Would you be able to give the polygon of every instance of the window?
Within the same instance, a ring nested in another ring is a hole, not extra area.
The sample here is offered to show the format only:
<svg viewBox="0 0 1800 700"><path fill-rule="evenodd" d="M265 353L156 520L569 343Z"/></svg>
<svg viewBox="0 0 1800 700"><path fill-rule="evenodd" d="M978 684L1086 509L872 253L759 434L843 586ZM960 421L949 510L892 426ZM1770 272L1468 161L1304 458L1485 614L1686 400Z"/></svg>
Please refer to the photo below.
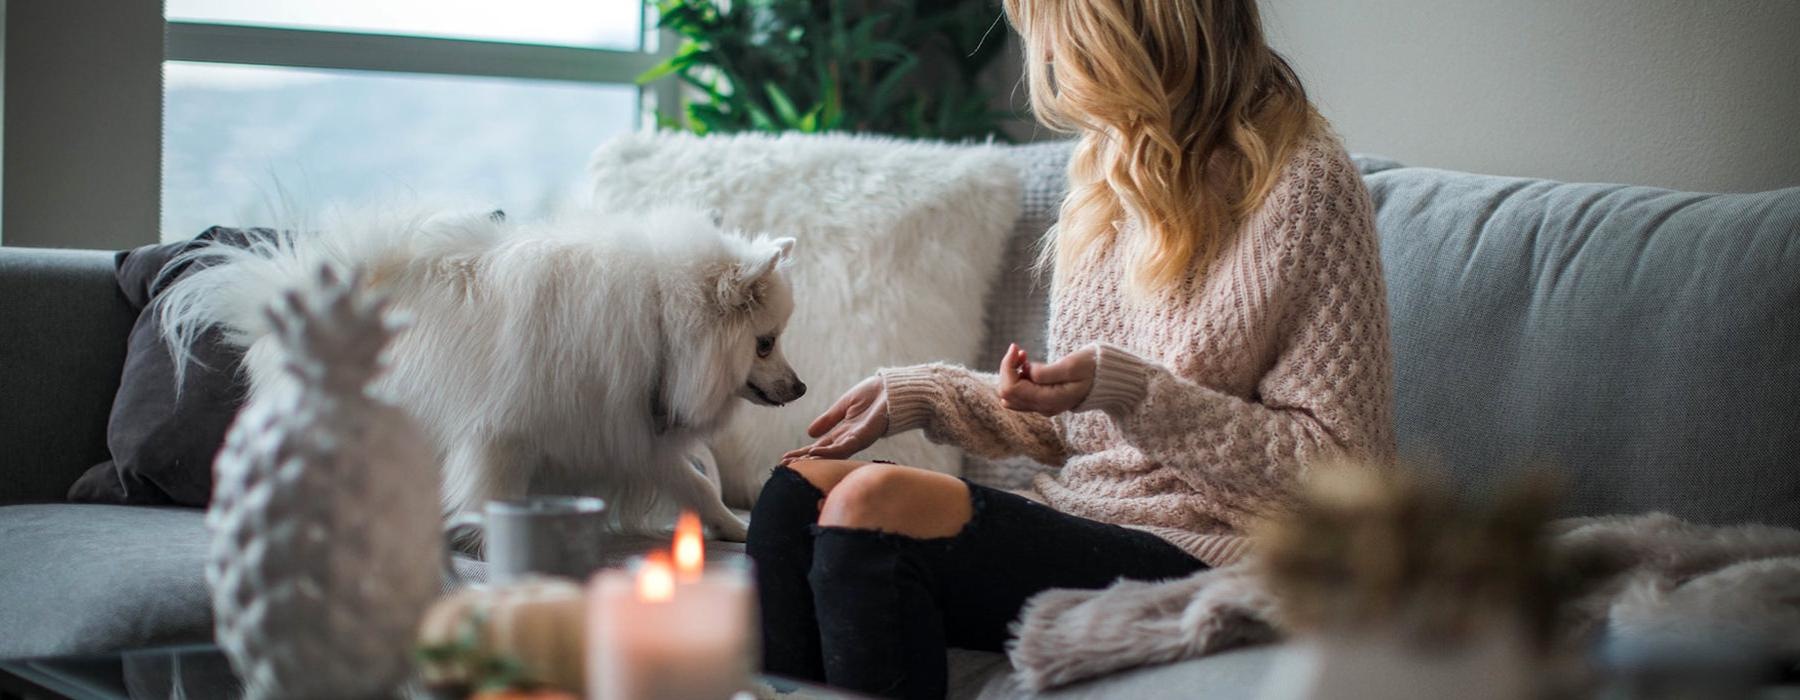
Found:
<svg viewBox="0 0 1800 700"><path fill-rule="evenodd" d="M332 0L167 0L165 14L172 21L197 22L497 41L635 51L640 47L642 2L637 0Z"/></svg>
<svg viewBox="0 0 1800 700"><path fill-rule="evenodd" d="M189 238L210 225L281 225L299 222L322 207L398 197L531 214L553 207L577 181L589 152L605 139L643 124L643 97L631 79L659 59L645 36L641 0L270 0L252 3L227 0L168 0L161 235L164 241Z"/></svg>

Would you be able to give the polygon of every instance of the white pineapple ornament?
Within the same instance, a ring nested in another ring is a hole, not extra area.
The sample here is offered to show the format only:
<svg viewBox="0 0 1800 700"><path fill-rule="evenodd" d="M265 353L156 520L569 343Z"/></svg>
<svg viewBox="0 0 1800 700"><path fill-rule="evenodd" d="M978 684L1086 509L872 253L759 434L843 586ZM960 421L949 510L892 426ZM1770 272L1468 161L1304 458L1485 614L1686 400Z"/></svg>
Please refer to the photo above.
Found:
<svg viewBox="0 0 1800 700"><path fill-rule="evenodd" d="M411 644L420 618L438 592L443 553L437 471L426 438L407 414L370 396L368 386L382 369L381 352L399 327L386 319L382 302L326 266L307 287L287 292L267 310L271 341L284 356L288 381L255 397L240 412L215 463L215 490L206 521L213 537L206 575L212 591L217 640L253 698L352 698L390 696L408 677Z"/></svg>

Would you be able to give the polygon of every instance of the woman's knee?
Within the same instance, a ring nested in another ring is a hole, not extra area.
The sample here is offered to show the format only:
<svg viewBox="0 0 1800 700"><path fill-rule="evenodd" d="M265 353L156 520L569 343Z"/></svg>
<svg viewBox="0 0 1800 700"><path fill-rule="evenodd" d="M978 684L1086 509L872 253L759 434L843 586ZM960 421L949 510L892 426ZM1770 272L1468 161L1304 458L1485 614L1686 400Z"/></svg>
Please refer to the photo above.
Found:
<svg viewBox="0 0 1800 700"><path fill-rule="evenodd" d="M823 494L828 494L846 477L853 472L872 463L867 461L855 460L813 459L801 459L785 466L798 474Z"/></svg>
<svg viewBox="0 0 1800 700"><path fill-rule="evenodd" d="M768 527L784 528L811 524L816 521L827 492L846 474L865 463L831 460L810 460L783 467L777 467L766 481L752 508L751 534L754 539L761 530L765 535Z"/></svg>
<svg viewBox="0 0 1800 700"><path fill-rule="evenodd" d="M777 468L766 481L751 509L746 540L746 553L758 563L759 576L783 568L778 562L802 562L808 559L810 540L807 529L816 522L823 494L797 473Z"/></svg>
<svg viewBox="0 0 1800 700"><path fill-rule="evenodd" d="M849 472L828 492L820 512L819 525L884 531L920 538L948 537L956 534L972 517L968 488L960 479L922 469L884 464L871 464Z"/></svg>

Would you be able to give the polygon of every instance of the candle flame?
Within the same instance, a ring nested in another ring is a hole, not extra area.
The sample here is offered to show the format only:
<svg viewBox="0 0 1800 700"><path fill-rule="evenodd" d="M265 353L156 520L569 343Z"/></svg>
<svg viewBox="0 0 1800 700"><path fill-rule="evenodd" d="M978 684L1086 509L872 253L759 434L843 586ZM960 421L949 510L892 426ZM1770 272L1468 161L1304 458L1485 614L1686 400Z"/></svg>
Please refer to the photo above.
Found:
<svg viewBox="0 0 1800 700"><path fill-rule="evenodd" d="M677 522L673 546L673 555L676 571L682 581L690 581L698 579L704 568L704 551L701 522L693 512L683 511Z"/></svg>
<svg viewBox="0 0 1800 700"><path fill-rule="evenodd" d="M638 599L647 602L664 602L673 599L675 586L674 576L667 556L658 552L648 555L637 572L636 587Z"/></svg>

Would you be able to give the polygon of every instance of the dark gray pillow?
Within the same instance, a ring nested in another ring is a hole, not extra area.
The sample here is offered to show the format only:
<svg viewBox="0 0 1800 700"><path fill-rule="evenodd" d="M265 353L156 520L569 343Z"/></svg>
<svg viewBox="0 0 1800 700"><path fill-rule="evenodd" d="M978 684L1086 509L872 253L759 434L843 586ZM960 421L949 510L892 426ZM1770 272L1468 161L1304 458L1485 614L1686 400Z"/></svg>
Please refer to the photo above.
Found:
<svg viewBox="0 0 1800 700"><path fill-rule="evenodd" d="M191 241L142 247L117 254L117 278L124 296L141 313L130 335L124 368L109 420L107 442L112 458L89 469L69 490L69 501L133 505L206 506L212 489L211 463L244 397L246 388L237 370L241 353L220 343L217 330L202 334L191 351L196 361L187 368L179 393L175 390L174 361L159 333L160 293L187 274L204 266L205 262L179 259L182 254L215 242L240 247L275 236L272 230L213 227Z"/></svg>

